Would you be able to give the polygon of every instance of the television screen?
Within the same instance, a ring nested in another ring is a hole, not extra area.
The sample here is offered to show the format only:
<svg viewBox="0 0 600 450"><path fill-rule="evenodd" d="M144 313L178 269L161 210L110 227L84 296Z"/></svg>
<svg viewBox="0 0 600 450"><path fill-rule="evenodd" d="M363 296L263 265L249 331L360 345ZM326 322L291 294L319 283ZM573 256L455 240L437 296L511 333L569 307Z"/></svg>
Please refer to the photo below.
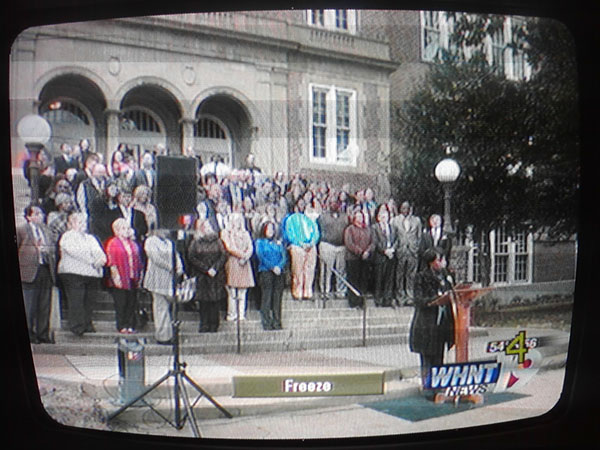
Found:
<svg viewBox="0 0 600 450"><path fill-rule="evenodd" d="M8 150L4 153L3 228L15 389L11 393L34 432L14 432L16 444L71 437L84 445L313 445L453 445L497 444L507 448L587 443L592 435L588 393L590 341L584 333L590 316L590 201L584 196L586 151L589 66L582 64L588 46L576 24L588 24L581 11L560 16L539 7L474 9L452 4L425 9L262 9L255 7L203 10L167 5L136 9L103 6L100 11L16 6L8 53Z"/></svg>

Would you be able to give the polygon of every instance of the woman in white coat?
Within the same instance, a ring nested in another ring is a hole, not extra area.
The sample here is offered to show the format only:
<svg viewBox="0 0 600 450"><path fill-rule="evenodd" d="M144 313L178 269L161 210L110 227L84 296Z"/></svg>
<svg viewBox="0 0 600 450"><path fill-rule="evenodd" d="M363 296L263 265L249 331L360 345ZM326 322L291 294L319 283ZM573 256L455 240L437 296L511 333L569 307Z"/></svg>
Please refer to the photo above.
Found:
<svg viewBox="0 0 600 450"><path fill-rule="evenodd" d="M87 220L84 213L73 213L68 217L67 224L68 230L63 234L58 243L59 253L59 260L57 270L58 275L63 284L65 296L68 303L68 316L69 328L75 335L80 336L87 332L95 332L92 321L93 303L94 299L98 298L101 287L101 279L103 275L103 267L107 260L106 256L97 238L87 232Z"/></svg>
<svg viewBox="0 0 600 450"><path fill-rule="evenodd" d="M174 242L168 239L168 230L155 229L145 241L144 248L147 260L146 270L143 280L142 287L150 292L153 300L152 305L155 330L155 338L158 344L168 345L173 343L171 307L175 301L175 288L177 280L183 273L183 266L181 257L175 248Z"/></svg>

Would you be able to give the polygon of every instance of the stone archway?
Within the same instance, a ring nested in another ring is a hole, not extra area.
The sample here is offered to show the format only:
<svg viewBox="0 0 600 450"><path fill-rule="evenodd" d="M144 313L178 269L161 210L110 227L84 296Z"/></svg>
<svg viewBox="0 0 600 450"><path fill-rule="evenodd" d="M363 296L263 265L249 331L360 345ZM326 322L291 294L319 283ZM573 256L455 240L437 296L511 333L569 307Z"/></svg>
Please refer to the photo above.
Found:
<svg viewBox="0 0 600 450"><path fill-rule="evenodd" d="M52 138L48 146L53 155L58 154L62 143L76 144L83 139L88 139L92 148L100 151L104 150L106 129L103 113L106 108L106 100L104 94L96 84L84 76L77 74L69 73L56 76L47 82L40 91L38 112L50 122L52 129Z"/></svg>
<svg viewBox="0 0 600 450"><path fill-rule="evenodd" d="M240 167L244 162L247 155L251 151L252 143L252 122L247 110L239 100L226 93L218 93L208 97L201 102L196 111L196 120L194 145L196 153L200 155L204 161L209 161L212 156L218 154L233 167ZM220 126L223 131L225 141L221 146L214 137L204 134L200 127L202 120L208 118Z"/></svg>
<svg viewBox="0 0 600 450"><path fill-rule="evenodd" d="M120 104L120 111L119 144L126 144L134 147L141 151L146 150L153 150L158 145L163 145L170 154L179 154L181 146L180 120L182 115L180 103L173 94L163 87L152 83L144 83L131 88L123 97Z"/></svg>

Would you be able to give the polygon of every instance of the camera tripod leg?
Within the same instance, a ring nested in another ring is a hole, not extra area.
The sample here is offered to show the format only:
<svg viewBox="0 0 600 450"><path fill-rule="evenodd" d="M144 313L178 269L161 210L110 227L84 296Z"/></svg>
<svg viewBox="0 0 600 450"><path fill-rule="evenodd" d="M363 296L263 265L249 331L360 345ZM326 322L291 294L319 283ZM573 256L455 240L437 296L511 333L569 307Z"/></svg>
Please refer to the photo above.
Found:
<svg viewBox="0 0 600 450"><path fill-rule="evenodd" d="M184 382L184 376L186 380L187 378L185 374L177 374L177 378L179 382L178 386L180 391L181 397L183 401L186 413L186 415L178 426L182 428L184 423L186 419L189 419L192 430L195 437L201 437L193 411L190 403L189 398Z"/></svg>
<svg viewBox="0 0 600 450"><path fill-rule="evenodd" d="M228 418L234 417L210 395L184 372L182 375L184 379L188 381L195 389L205 397L218 409Z"/></svg>
<svg viewBox="0 0 600 450"><path fill-rule="evenodd" d="M120 414L132 405L139 401L165 381L172 375L172 372L168 372L162 377L142 393L122 406L117 410L108 416L106 420L111 420Z"/></svg>

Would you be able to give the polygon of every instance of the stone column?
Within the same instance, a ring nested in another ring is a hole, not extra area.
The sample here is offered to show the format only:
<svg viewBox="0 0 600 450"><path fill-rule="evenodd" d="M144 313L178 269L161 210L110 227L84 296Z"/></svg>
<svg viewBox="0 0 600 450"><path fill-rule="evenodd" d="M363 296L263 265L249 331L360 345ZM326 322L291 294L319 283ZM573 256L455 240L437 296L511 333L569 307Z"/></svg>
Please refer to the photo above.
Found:
<svg viewBox="0 0 600 450"><path fill-rule="evenodd" d="M181 133L182 137L181 142L181 154L186 154L186 148L190 147L194 148L194 126L196 122L196 118L182 118L179 122L181 126Z"/></svg>
<svg viewBox="0 0 600 450"><path fill-rule="evenodd" d="M107 109L104 111L106 120L106 147L104 150L104 160L106 164L110 155L116 150L119 143L120 131L120 122L119 118L120 114L120 111L116 109ZM102 149L98 149L98 151L102 151Z"/></svg>

